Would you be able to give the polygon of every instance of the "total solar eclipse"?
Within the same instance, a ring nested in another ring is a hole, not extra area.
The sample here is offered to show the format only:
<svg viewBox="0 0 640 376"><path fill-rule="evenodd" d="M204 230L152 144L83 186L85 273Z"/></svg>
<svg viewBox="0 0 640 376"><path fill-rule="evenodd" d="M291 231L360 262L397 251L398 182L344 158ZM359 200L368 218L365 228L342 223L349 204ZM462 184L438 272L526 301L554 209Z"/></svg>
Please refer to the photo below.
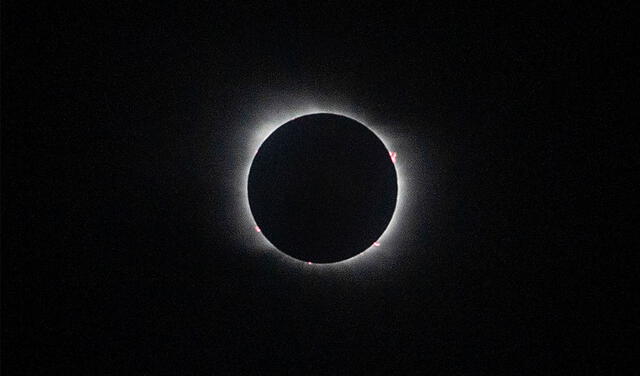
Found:
<svg viewBox="0 0 640 376"><path fill-rule="evenodd" d="M372 246L387 228L395 210L398 190L396 170L390 153L382 142L369 128L355 120L344 116L326 113L317 113L296 118L285 123L278 128L262 143L251 164L248 180L248 198L251 212L259 230L277 249L299 260L317 263L332 263L351 258Z"/></svg>

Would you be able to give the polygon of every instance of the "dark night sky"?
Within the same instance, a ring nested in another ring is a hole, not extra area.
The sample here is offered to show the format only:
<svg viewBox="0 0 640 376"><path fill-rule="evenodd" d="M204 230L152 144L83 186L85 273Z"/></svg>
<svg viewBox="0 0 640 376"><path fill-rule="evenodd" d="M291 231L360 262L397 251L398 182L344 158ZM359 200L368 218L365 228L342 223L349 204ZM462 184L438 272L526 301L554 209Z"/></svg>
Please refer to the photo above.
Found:
<svg viewBox="0 0 640 376"><path fill-rule="evenodd" d="M626 175L638 166L628 113L637 72L631 67L633 13L624 6L557 6L517 4L507 8L412 6L297 6L270 8L251 5L163 6L147 4L66 6L57 4L19 8L17 2L2 3L2 374L76 373L81 374L220 374L282 366L294 374L359 371L410 373L491 374L524 368L539 372L621 373L637 356L640 306L630 278L640 270L630 257L631 203L623 198L633 189ZM345 275L293 272L275 259L248 252L228 235L245 229L230 228L229 185L216 177L233 168L234 151L226 146L246 108L260 108L265 93L282 91L294 97L298 89L303 95L345 98L393 121L418 146L432 180L420 189L410 214L424 223L394 265L382 269L370 264Z"/></svg>

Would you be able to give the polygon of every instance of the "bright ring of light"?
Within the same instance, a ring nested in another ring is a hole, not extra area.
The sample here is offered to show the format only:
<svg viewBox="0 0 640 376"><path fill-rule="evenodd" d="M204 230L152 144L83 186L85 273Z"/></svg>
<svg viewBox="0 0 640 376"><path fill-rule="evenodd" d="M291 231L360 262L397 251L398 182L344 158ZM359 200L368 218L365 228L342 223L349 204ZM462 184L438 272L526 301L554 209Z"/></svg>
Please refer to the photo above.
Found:
<svg viewBox="0 0 640 376"><path fill-rule="evenodd" d="M282 120L274 121L267 124L263 125L251 143L251 157L249 163L246 163L243 173L242 185L243 197L243 207L245 211L251 219L251 223L247 228L247 232L250 232L262 239L263 244L275 250L281 255L291 262L309 264L294 258L280 251L272 244L268 240L256 227L249 206L248 193L247 189L248 185L249 171L251 167L251 163L260 146L269 136L274 131L283 124L293 119L306 115L322 112L326 112L349 117L363 124L373 131L382 141L391 153L395 153L391 157L396 159L395 163L396 171L398 178L398 194L396 207L388 227L376 243L372 244L369 248L355 256L345 260L330 264L314 265L316 266L342 264L343 263L351 263L373 257L375 253L388 251L390 247L385 245L392 244L395 237L398 236L399 222L398 218L402 216L404 211L405 184L404 174L402 160L402 152L388 146L394 144L390 140L357 116L343 112L315 110L308 110Z"/></svg>
<svg viewBox="0 0 640 376"><path fill-rule="evenodd" d="M321 93L310 95L297 91L293 94L278 92L265 92L260 90L253 95L260 98L259 103L248 102L240 104L236 109L237 117L225 120L228 124L224 128L224 135L216 134L215 143L223 139L222 153L217 149L211 149L213 163L220 165L210 177L212 184L223 183L223 190L209 201L224 229L237 246L232 249L245 251L254 257L256 251L275 250L263 254L274 261L278 261L289 270L303 272L324 271L343 276L375 269L377 273L393 270L398 263L405 259L409 250L414 249L418 231L423 232L429 217L415 211L425 209L435 197L424 197L425 186L432 186L433 174L426 173L425 141L415 137L412 130L417 124L403 124L404 120L389 119L375 110L351 103L348 98L335 98L334 92L331 99ZM260 146L276 128L295 118L314 113L330 113L351 118L365 125L377 135L389 151L396 152L396 167L398 189L396 207L387 229L372 247L351 258L334 263L309 265L277 250L261 233L257 232L248 199L248 176L253 159Z"/></svg>

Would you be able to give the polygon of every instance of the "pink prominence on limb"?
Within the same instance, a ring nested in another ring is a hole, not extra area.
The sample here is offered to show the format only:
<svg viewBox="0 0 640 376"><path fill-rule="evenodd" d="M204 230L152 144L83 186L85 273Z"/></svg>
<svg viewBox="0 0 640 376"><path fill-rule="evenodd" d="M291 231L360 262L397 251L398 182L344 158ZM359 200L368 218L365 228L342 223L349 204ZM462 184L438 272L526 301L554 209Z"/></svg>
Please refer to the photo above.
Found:
<svg viewBox="0 0 640 376"><path fill-rule="evenodd" d="M393 163L395 164L396 162L397 152L394 152L390 151L389 154L391 158L392 162Z"/></svg>

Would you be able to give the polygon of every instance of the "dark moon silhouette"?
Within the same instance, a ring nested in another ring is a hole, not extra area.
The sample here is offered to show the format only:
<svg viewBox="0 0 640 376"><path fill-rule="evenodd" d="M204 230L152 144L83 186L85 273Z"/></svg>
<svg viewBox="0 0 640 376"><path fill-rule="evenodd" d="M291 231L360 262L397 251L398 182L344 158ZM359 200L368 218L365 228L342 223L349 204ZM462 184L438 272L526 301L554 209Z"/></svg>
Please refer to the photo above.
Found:
<svg viewBox="0 0 640 376"><path fill-rule="evenodd" d="M344 116L323 113L304 116L291 120L280 127L264 141L254 159L249 173L248 194L250 208L256 222L264 236L281 251L297 259L317 263L333 263L350 258L369 248L386 229L394 212L397 196L397 174L388 151L380 139L363 124Z"/></svg>

